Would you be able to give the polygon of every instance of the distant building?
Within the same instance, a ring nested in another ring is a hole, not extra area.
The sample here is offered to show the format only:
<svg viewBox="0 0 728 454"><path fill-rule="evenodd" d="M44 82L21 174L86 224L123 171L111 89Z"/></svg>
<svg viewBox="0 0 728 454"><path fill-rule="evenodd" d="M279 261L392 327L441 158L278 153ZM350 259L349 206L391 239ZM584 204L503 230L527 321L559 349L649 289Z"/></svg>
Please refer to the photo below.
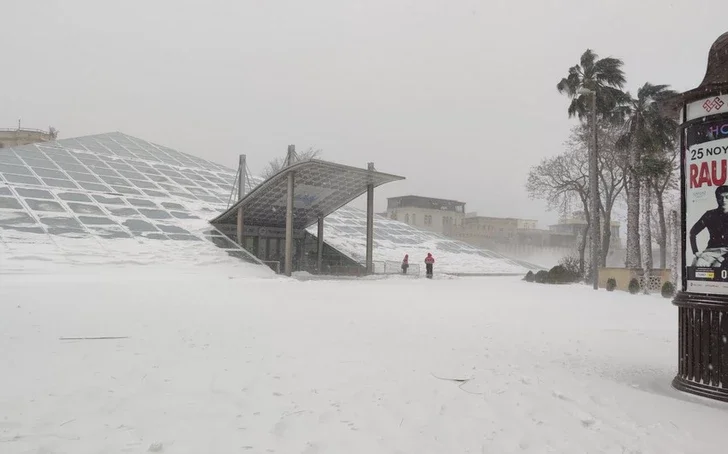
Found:
<svg viewBox="0 0 728 454"><path fill-rule="evenodd" d="M519 223L517 218L505 218L482 216L478 216L474 213L470 213L464 221L463 227L459 233L475 238L480 237L493 241L505 242L509 242L515 237Z"/></svg>
<svg viewBox="0 0 728 454"><path fill-rule="evenodd" d="M460 201L408 195L399 197L388 198L387 211L383 215L391 219L400 221L418 228L445 235L478 247L516 256L520 254L534 254L545 250L565 255L569 254L577 250L586 223L586 219L583 212L577 212L546 229L539 229L537 220L519 218L484 216L465 212L465 203ZM620 237L620 222L611 221L611 237L609 258L614 256L615 252L622 249Z"/></svg>
<svg viewBox="0 0 728 454"><path fill-rule="evenodd" d="M449 235L457 228L462 227L465 216L465 203L453 200L441 199L410 195L400 197L388 198L387 211L386 215L391 219L400 221L421 229L437 233Z"/></svg>
<svg viewBox="0 0 728 454"><path fill-rule="evenodd" d="M19 128L15 129L0 129L0 148L5 148L55 140L57 136L57 131L52 127L47 131L36 129Z"/></svg>
<svg viewBox="0 0 728 454"><path fill-rule="evenodd" d="M570 217L560 220L558 224L550 225L549 228L551 232L574 236L575 243L583 233L583 231L587 224L585 213L582 211L578 211L573 213ZM611 237L610 242L610 249L621 249L620 228L620 223L613 220L610 224Z"/></svg>
<svg viewBox="0 0 728 454"><path fill-rule="evenodd" d="M552 241L553 232L537 229L537 221L530 219L478 216L474 213L468 213L465 218L462 227L454 232L455 237L476 246L483 247L493 247L495 243L508 244L518 244L540 246L556 246L561 247L565 241L556 234L558 241Z"/></svg>

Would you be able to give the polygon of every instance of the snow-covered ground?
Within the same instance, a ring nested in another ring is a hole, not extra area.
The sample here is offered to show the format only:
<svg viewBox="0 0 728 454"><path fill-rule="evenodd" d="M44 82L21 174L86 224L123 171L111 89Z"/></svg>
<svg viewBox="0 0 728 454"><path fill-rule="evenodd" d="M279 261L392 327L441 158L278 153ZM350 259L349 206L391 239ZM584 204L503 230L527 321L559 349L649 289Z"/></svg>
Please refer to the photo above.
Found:
<svg viewBox="0 0 728 454"><path fill-rule="evenodd" d="M363 280L299 281L270 275L253 277L244 269L225 265L112 267L108 265L0 275L0 453L38 453L322 453L698 453L723 451L728 406L679 393L669 387L677 364L676 309L660 297L595 291L583 286L543 286L508 277L422 279L398 277ZM116 339L70 339L65 338L120 337Z"/></svg>

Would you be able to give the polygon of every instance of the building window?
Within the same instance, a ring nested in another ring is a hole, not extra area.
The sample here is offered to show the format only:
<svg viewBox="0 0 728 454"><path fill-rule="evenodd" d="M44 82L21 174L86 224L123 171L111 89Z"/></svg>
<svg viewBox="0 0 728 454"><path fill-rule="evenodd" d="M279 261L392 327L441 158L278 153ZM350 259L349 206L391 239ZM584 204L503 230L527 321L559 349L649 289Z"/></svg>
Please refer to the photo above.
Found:
<svg viewBox="0 0 728 454"><path fill-rule="evenodd" d="M405 223L409 224L410 222L409 214L405 214Z"/></svg>
<svg viewBox="0 0 728 454"><path fill-rule="evenodd" d="M425 215L424 218L424 223L427 227L428 226L432 225L432 216L430 215Z"/></svg>

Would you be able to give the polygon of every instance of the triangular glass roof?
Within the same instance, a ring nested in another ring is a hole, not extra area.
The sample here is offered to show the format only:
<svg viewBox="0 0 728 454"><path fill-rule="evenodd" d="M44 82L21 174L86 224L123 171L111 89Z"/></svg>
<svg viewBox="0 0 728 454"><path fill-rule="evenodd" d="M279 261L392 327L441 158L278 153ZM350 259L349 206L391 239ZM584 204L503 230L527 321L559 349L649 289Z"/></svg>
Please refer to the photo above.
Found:
<svg viewBox="0 0 728 454"><path fill-rule="evenodd" d="M285 228L289 172L294 174L293 229L303 229L317 222L319 216L327 216L366 192L369 184L375 188L386 183L404 179L400 176L318 160L307 160L295 163L283 169L260 184L224 213L212 220L213 224L236 225L238 208L243 207L243 217L245 224L260 227Z"/></svg>

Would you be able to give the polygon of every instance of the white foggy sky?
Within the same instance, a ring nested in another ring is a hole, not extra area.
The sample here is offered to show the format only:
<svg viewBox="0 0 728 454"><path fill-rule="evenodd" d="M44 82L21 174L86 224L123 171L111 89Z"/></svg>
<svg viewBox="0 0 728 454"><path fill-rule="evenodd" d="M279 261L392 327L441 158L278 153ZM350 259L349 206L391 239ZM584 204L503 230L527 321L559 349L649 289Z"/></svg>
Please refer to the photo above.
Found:
<svg viewBox="0 0 728 454"><path fill-rule="evenodd" d="M363 167L372 160L378 170L404 175L407 180L378 188L376 210L384 210L387 197L409 194L458 199L483 215L535 218L542 228L558 219L542 201L530 201L523 187L528 169L544 157L559 153L573 121L566 118L567 98L557 93L555 86L588 46L601 55L623 58L630 91L646 81L669 84L681 91L696 86L703 78L709 46L724 30L711 12L724 11L724 0L682 1L646 0L573 1L347 0L145 0L0 0L2 57L0 72L0 127L14 127L21 116L24 127L58 127L62 138L119 131L234 167L239 153L247 153L250 170L258 174L270 159L284 155L288 144L323 149L324 159Z"/></svg>

